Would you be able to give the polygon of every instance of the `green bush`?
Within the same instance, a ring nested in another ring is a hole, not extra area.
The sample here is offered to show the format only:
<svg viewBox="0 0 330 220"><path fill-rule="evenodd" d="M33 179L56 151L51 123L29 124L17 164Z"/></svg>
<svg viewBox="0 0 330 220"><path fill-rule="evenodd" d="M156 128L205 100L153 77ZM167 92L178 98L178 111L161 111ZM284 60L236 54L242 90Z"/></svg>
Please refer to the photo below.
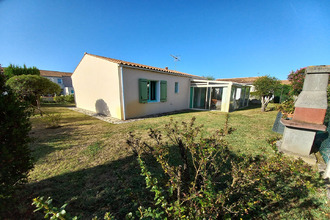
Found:
<svg viewBox="0 0 330 220"><path fill-rule="evenodd" d="M30 140L28 134L31 128L29 120L30 113L27 109L26 102L20 102L14 92L9 87L5 86L5 76L0 72L0 212L3 211L5 201L11 197L13 192L18 185L25 182L28 172L33 166L30 152L28 144Z"/></svg>
<svg viewBox="0 0 330 220"><path fill-rule="evenodd" d="M65 99L65 102L70 103L74 103L75 102L74 95L72 94L70 95L66 95L64 99Z"/></svg>
<svg viewBox="0 0 330 220"><path fill-rule="evenodd" d="M75 102L74 97L74 96L72 93L71 95L67 95L63 96L65 95L56 96L54 97L54 101L57 103L73 103Z"/></svg>

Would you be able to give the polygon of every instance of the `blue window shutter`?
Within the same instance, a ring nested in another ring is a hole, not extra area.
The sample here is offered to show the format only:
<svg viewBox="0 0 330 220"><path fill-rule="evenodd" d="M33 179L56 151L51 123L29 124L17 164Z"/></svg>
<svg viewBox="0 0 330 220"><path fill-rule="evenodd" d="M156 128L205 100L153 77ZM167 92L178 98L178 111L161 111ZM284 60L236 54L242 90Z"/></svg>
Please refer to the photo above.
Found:
<svg viewBox="0 0 330 220"><path fill-rule="evenodd" d="M167 100L167 81L161 81L160 84L160 101L162 102L166 102Z"/></svg>
<svg viewBox="0 0 330 220"><path fill-rule="evenodd" d="M147 86L148 80L144 79L139 79L139 102L142 103L147 103L148 99L148 95Z"/></svg>

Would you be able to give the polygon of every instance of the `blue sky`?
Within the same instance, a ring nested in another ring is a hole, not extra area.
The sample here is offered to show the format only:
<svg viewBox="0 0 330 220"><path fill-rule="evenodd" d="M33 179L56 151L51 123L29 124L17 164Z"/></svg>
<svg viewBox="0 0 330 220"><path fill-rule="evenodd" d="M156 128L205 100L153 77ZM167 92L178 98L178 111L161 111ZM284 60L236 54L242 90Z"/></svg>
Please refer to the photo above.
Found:
<svg viewBox="0 0 330 220"><path fill-rule="evenodd" d="M69 0L0 0L0 63L4 66L11 64L35 66L40 69L73 72L85 52L142 64L171 69L202 76L212 75L216 78L225 78L270 75L285 80L290 71L311 65L330 64L330 0L280 0L276 1L244 0L223 1L207 0L196 1L192 0L107 0L101 1ZM182 60L175 63L170 54L179 55Z"/></svg>

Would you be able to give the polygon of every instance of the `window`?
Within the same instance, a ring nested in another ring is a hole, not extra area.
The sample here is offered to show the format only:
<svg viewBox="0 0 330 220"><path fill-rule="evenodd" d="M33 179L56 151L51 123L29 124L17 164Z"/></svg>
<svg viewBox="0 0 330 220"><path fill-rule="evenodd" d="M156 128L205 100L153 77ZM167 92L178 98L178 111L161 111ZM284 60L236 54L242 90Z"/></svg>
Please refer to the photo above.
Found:
<svg viewBox="0 0 330 220"><path fill-rule="evenodd" d="M177 82L175 82L175 93L179 93L179 83Z"/></svg>
<svg viewBox="0 0 330 220"><path fill-rule="evenodd" d="M167 100L167 81L156 81L144 79L139 79L139 101L140 103L161 102L166 102Z"/></svg>
<svg viewBox="0 0 330 220"><path fill-rule="evenodd" d="M147 84L147 88L148 102L153 102L157 101L157 86L158 82L156 81L148 81Z"/></svg>
<svg viewBox="0 0 330 220"><path fill-rule="evenodd" d="M74 94L74 90L71 90L71 94Z"/></svg>
<svg viewBox="0 0 330 220"><path fill-rule="evenodd" d="M62 79L58 78L57 80L58 84L62 84Z"/></svg>

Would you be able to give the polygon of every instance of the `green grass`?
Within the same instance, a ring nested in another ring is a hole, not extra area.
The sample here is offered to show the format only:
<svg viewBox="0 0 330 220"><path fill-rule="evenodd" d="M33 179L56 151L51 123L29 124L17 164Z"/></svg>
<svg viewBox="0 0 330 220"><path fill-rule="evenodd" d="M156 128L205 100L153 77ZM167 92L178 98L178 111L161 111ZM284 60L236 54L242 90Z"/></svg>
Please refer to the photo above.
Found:
<svg viewBox="0 0 330 220"><path fill-rule="evenodd" d="M33 198L39 196L51 196L54 200L54 205L60 206L65 203L69 203L66 210L73 215L77 215L85 219L90 219L94 215L103 216L106 211L111 211L114 215L122 217L127 213L135 210L145 200L152 199L146 192L144 180L140 175L140 170L136 160L126 143L128 132L133 132L146 139L148 128L157 128L162 129L163 125L169 122L171 118L176 121L190 121L191 117L196 117L196 124L204 124L205 136L222 128L225 122L225 113L213 111L195 111L147 119L124 124L114 125L68 109L62 105L47 104L43 106L43 111L50 113L60 113L62 117L59 128L49 130L43 121L38 115L31 118L33 126L31 133L33 140L31 146L36 167L29 173L29 182L17 197L20 198L19 209L13 212L13 216L25 216L37 218L41 218L41 214L32 214L34 208L30 205ZM262 154L266 156L273 153L267 142L267 138L280 136L271 131L277 112L273 111L261 113L259 107L230 113L229 125L237 130L226 138L230 147L235 152L250 155Z"/></svg>

